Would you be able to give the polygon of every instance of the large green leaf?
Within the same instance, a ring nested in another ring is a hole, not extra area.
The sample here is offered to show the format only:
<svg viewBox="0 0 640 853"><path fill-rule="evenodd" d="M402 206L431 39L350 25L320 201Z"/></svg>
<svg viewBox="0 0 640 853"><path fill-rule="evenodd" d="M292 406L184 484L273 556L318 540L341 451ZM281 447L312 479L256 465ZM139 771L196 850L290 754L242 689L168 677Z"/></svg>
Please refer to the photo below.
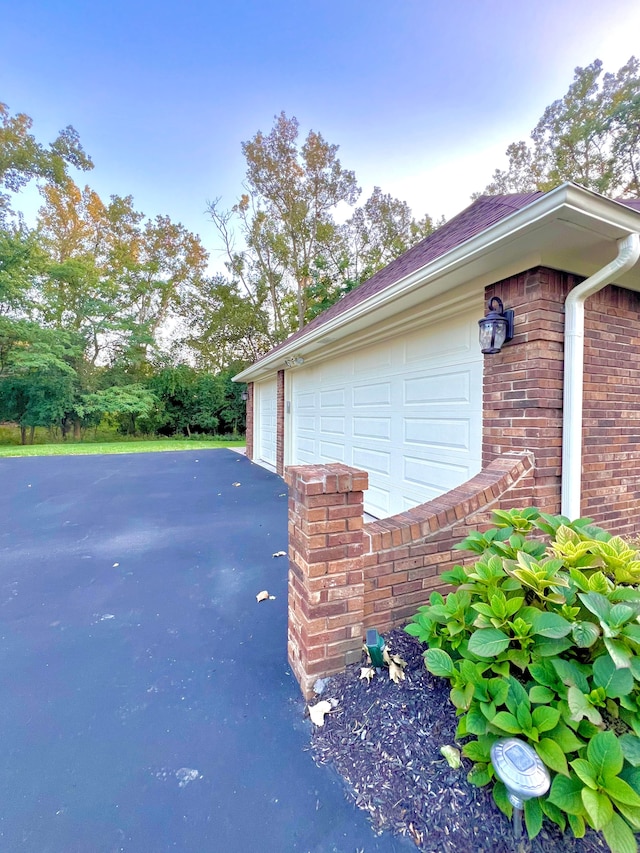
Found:
<svg viewBox="0 0 640 853"><path fill-rule="evenodd" d="M566 638L548 638L537 634L537 638L532 647L532 651L543 657L554 657L561 654L572 646L571 641Z"/></svg>
<svg viewBox="0 0 640 853"><path fill-rule="evenodd" d="M590 818L595 829L600 830L605 824L609 823L613 815L613 807L608 796L604 794L586 787L582 789L581 796L586 811Z"/></svg>
<svg viewBox="0 0 640 853"><path fill-rule="evenodd" d="M549 795L549 800L569 815L581 815L584 811L584 807L581 795L583 785L579 778L572 776L569 778L558 774L553 780Z"/></svg>
<svg viewBox="0 0 640 853"><path fill-rule="evenodd" d="M525 801L524 808L525 822L529 839L536 838L542 827L543 815L539 799L535 798Z"/></svg>
<svg viewBox="0 0 640 853"><path fill-rule="evenodd" d="M632 831L624 820L614 812L612 820L601 829L603 835L612 853L637 853L638 850L636 841Z"/></svg>
<svg viewBox="0 0 640 853"><path fill-rule="evenodd" d="M546 732L551 730L558 724L560 717L560 712L557 708L546 706L541 706L534 709L532 715L533 725L541 732Z"/></svg>
<svg viewBox="0 0 640 853"><path fill-rule="evenodd" d="M589 685L586 677L578 665L573 662L559 658L552 661L552 664L562 682L568 686L575 686L583 693L589 693Z"/></svg>
<svg viewBox="0 0 640 853"><path fill-rule="evenodd" d="M594 682L596 686L604 688L608 697L613 698L618 698L627 695L632 691L634 684L633 676L629 668L617 669L610 656L605 654L597 658L593 664L593 670Z"/></svg>
<svg viewBox="0 0 640 853"><path fill-rule="evenodd" d="M619 742L623 752L624 758L634 767L640 766L640 738L631 734L624 734L619 737Z"/></svg>
<svg viewBox="0 0 640 853"><path fill-rule="evenodd" d="M587 648L593 645L600 635L600 629L595 623L587 621L582 621L574 624L572 630L572 636L577 646L581 648Z"/></svg>
<svg viewBox="0 0 640 853"><path fill-rule="evenodd" d="M508 647L510 640L508 636L498 629L492 628L476 630L469 638L468 648L470 652L484 658L490 658L498 655Z"/></svg>
<svg viewBox="0 0 640 853"><path fill-rule="evenodd" d="M559 826L562 832L565 830L567 821L565 813L547 798L541 800L541 806L544 814L551 820Z"/></svg>
<svg viewBox="0 0 640 853"><path fill-rule="evenodd" d="M604 644L614 663L617 668L626 668L631 666L632 654L629 648L620 640L604 637Z"/></svg>
<svg viewBox="0 0 640 853"><path fill-rule="evenodd" d="M470 741L462 747L462 754L474 762L489 763L490 759L490 751L491 743L488 741L476 741Z"/></svg>
<svg viewBox="0 0 640 853"><path fill-rule="evenodd" d="M573 833L576 838L580 838L584 837L586 829L584 818L580 815L575 815L568 813L568 819L570 827Z"/></svg>
<svg viewBox="0 0 640 853"><path fill-rule="evenodd" d="M536 751L545 765L555 772L560 773L568 777L569 772L565 754L561 747L555 741L550 738L543 738L535 746Z"/></svg>
<svg viewBox="0 0 640 853"><path fill-rule="evenodd" d="M554 740L566 754L577 751L584 746L584 742L579 739L575 734L565 723L561 722L552 730L548 733L548 737Z"/></svg>
<svg viewBox="0 0 640 853"><path fill-rule="evenodd" d="M596 773L590 762L584 759L579 758L570 762L571 766L581 781L594 791L598 788L598 782Z"/></svg>
<svg viewBox="0 0 640 853"><path fill-rule="evenodd" d="M640 831L640 808L629 806L620 802L616 802L616 808L630 824L635 833L636 832Z"/></svg>
<svg viewBox="0 0 640 853"><path fill-rule="evenodd" d="M564 637L570 633L572 629L571 623L556 613L544 611L538 611L535 617L532 621L533 629L533 633L550 638L558 639Z"/></svg>
<svg viewBox="0 0 640 853"><path fill-rule="evenodd" d="M434 675L442 677L450 677L455 673L455 668L452 660L448 653L440 649L435 648L426 650L424 657L426 668Z"/></svg>
<svg viewBox="0 0 640 853"><path fill-rule="evenodd" d="M519 708L524 705L529 708L529 700L527 692L521 683L511 675L508 680L508 688L507 695L505 699L505 703L512 714L516 715Z"/></svg>
<svg viewBox="0 0 640 853"><path fill-rule="evenodd" d="M491 722L494 726L509 733L514 734L522 732L522 728L515 716L508 712L502 711L497 713L493 720Z"/></svg>
<svg viewBox="0 0 640 853"><path fill-rule="evenodd" d="M568 690L567 700L571 714L571 720L578 721L585 717L594 725L600 725L602 722L602 718L598 710L589 702L588 697L581 692L577 687L571 686Z"/></svg>
<svg viewBox="0 0 640 853"><path fill-rule="evenodd" d="M508 819L511 819L513 811L513 806L508 797L507 791L503 783L499 780L494 784L493 793L493 797L499 809L506 815Z"/></svg>
<svg viewBox="0 0 640 853"><path fill-rule="evenodd" d="M606 777L616 776L622 769L624 761L622 748L615 733L611 731L598 732L590 741L587 750L587 758L595 773L597 779L602 780ZM636 805L632 801L629 805Z"/></svg>
<svg viewBox="0 0 640 853"><path fill-rule="evenodd" d="M529 691L529 699L532 704L547 704L555 699L557 695L555 691L547 687L540 685L534 685Z"/></svg>
<svg viewBox="0 0 640 853"><path fill-rule="evenodd" d="M467 683L464 688L455 687L450 690L450 698L453 705L460 710L468 710L473 699L474 687L473 683Z"/></svg>
<svg viewBox="0 0 640 853"><path fill-rule="evenodd" d="M603 594L593 592L587 593L578 593L578 597L587 609L591 612L602 622L607 622L611 609L611 605L608 599Z"/></svg>
<svg viewBox="0 0 640 853"><path fill-rule="evenodd" d="M632 807L640 807L640 797L627 782L616 776L605 778L605 789L609 795L614 801L619 802Z"/></svg>

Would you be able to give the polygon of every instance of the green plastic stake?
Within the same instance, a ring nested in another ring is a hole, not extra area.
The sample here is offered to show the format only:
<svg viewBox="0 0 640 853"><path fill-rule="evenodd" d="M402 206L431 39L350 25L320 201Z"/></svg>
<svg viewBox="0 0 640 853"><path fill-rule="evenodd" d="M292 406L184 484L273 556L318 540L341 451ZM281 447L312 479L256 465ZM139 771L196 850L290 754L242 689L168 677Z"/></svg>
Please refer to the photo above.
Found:
<svg viewBox="0 0 640 853"><path fill-rule="evenodd" d="M371 660L372 666L378 668L384 666L383 652L385 648L385 642L383 638L376 629L368 629L366 635L366 644Z"/></svg>

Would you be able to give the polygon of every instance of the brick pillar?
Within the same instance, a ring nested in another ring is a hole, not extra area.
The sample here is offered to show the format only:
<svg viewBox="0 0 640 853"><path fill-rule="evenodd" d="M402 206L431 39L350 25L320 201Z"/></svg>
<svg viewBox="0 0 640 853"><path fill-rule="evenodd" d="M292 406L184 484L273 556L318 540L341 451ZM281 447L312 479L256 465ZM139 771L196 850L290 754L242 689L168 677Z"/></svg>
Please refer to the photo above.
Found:
<svg viewBox="0 0 640 853"><path fill-rule="evenodd" d="M285 385L284 378L284 370L278 370L277 375L276 398L276 471L282 477L284 473L284 442L285 412L284 389Z"/></svg>
<svg viewBox="0 0 640 853"><path fill-rule="evenodd" d="M536 268L492 285L484 292L488 301L493 295L501 297L505 307L515 309L515 337L497 354L484 356L483 468L504 453L532 451L536 460L532 504L547 512L560 512L564 346L564 301L570 289L581 280L568 273L542 268Z"/></svg>
<svg viewBox="0 0 640 853"><path fill-rule="evenodd" d="M364 602L363 555L365 544L363 529L363 492L368 486L368 474L339 463L325 465L293 466L286 469L285 478L289 488L289 589L288 659L305 697L310 698L315 679L343 670L345 666L360 659L363 635Z"/></svg>
<svg viewBox="0 0 640 853"><path fill-rule="evenodd" d="M246 457L252 461L254 457L254 382L248 382L246 389L247 393L246 408Z"/></svg>

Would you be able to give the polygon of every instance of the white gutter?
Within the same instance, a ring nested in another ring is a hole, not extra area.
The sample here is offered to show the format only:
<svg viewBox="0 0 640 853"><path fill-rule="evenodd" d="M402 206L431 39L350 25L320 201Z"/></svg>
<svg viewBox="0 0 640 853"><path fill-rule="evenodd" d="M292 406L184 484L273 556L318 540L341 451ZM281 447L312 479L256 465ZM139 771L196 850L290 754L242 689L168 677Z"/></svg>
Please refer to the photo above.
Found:
<svg viewBox="0 0 640 853"><path fill-rule="evenodd" d="M564 364L563 421L561 501L561 514L572 520L580 518L581 494L583 404L584 366L584 305L587 298L611 283L619 276L634 266L640 256L640 234L631 233L626 237L618 241L618 254L615 259L574 288L567 297L565 303Z"/></svg>

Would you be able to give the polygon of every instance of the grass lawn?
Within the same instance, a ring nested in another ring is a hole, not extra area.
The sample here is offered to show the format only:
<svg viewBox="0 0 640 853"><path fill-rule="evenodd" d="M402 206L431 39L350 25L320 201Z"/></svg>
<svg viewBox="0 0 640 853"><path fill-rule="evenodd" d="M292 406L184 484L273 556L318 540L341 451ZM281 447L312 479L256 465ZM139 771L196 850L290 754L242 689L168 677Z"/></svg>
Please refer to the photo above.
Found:
<svg viewBox="0 0 640 853"><path fill-rule="evenodd" d="M0 457L103 454L141 453L148 452L189 450L194 451L215 448L244 447L244 440L218 440L214 439L193 441L169 439L153 440L93 442L72 442L26 445L8 445L0 446Z"/></svg>

